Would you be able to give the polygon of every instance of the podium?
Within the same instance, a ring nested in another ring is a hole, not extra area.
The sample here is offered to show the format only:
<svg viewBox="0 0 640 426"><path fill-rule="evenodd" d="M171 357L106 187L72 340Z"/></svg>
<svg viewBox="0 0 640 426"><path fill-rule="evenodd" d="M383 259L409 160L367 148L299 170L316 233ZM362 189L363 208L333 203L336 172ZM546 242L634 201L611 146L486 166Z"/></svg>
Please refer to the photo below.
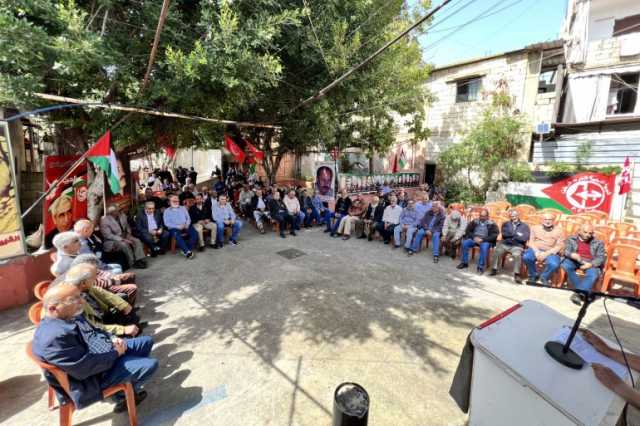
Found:
<svg viewBox="0 0 640 426"><path fill-rule="evenodd" d="M529 426L615 425L622 414L625 402L598 382L590 366L575 370L563 366L548 355L543 346L563 326L571 326L575 321L538 302L527 300L495 321L473 331L471 338L474 349L469 418L469 426Z"/></svg>

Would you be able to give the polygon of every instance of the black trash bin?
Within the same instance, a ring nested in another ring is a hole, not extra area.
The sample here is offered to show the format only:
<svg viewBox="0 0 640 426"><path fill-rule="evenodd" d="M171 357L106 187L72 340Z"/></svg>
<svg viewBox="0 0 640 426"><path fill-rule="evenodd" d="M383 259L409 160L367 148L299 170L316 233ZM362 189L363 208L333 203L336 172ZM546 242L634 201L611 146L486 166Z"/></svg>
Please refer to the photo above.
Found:
<svg viewBox="0 0 640 426"><path fill-rule="evenodd" d="M368 393L363 387L355 383L346 382L339 385L334 392L333 417L333 426L367 426L368 422L368 415L370 402Z"/></svg>

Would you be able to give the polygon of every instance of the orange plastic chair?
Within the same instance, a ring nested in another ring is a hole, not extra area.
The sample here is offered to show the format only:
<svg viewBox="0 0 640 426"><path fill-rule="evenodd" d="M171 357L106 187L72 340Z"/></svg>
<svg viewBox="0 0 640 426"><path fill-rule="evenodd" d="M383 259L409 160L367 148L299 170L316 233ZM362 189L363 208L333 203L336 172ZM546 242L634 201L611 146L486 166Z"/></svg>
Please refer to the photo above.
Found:
<svg viewBox="0 0 640 426"><path fill-rule="evenodd" d="M505 201L496 201L492 203L490 203L496 206L500 211L505 211L511 208L511 204L509 202Z"/></svg>
<svg viewBox="0 0 640 426"><path fill-rule="evenodd" d="M614 269L613 262L610 258L607 262L607 267L604 274L601 292L608 292L614 281L632 285L633 289L632 294L636 297L640 296L640 287L639 278L636 267L637 259L640 254L640 247L627 244L616 244L611 247L611 251L618 251L618 256Z"/></svg>
<svg viewBox="0 0 640 426"><path fill-rule="evenodd" d="M37 284L34 288L34 293L35 297L39 300L43 300L44 295L52 281L50 280L45 280L47 281L42 281Z"/></svg>
<svg viewBox="0 0 640 426"><path fill-rule="evenodd" d="M563 214L566 214L564 212L558 209L552 208L544 208L539 211L539 213L543 214L544 213L551 213L555 215L556 219L560 218Z"/></svg>
<svg viewBox="0 0 640 426"><path fill-rule="evenodd" d="M527 204L520 204L512 208L518 212L521 218L524 218L536 213L536 209L534 206Z"/></svg>
<svg viewBox="0 0 640 426"><path fill-rule="evenodd" d="M635 225L628 223L621 222L617 223L612 224L615 230L615 237L626 237L630 231L631 232L632 232L636 230Z"/></svg>
<svg viewBox="0 0 640 426"><path fill-rule="evenodd" d="M454 210L458 210L459 212L464 213L465 212L465 208L463 203L452 203L448 205L449 212L450 212Z"/></svg>
<svg viewBox="0 0 640 426"><path fill-rule="evenodd" d="M576 234L580 226L578 223L565 220L562 220L558 221L558 226L560 226L563 230L566 238L567 237L568 237Z"/></svg>
<svg viewBox="0 0 640 426"><path fill-rule="evenodd" d="M640 239L640 231L631 231L627 233L627 237L629 238Z"/></svg>
<svg viewBox="0 0 640 426"><path fill-rule="evenodd" d="M131 426L137 426L137 420L136 407L133 387L131 383L125 383L112 386L103 391L103 399L111 396L119 392L124 392L126 398L129 418L129 422ZM68 375L60 369L52 365L46 363L37 358L33 353L32 348L32 342L29 342L26 349L28 357L42 369L47 371L52 374L66 393L70 395L70 389ZM75 407L71 401L60 405L59 426L72 426L72 417Z"/></svg>
<svg viewBox="0 0 640 426"><path fill-rule="evenodd" d="M602 240L605 242L607 242L611 241L612 237L613 236L615 232L615 228L605 225L597 225L595 226L594 227L594 231L603 233L606 237L607 238Z"/></svg>
<svg viewBox="0 0 640 426"><path fill-rule="evenodd" d="M34 325L38 325L42 318L43 301L38 301L33 305L29 308L28 315L28 316L30 320Z"/></svg>

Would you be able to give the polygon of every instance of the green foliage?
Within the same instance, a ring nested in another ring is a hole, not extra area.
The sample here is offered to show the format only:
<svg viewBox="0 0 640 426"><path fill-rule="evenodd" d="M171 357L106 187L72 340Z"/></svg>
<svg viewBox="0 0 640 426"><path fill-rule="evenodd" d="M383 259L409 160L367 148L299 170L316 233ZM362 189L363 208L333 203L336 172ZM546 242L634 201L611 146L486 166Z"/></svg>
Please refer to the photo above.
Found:
<svg viewBox="0 0 640 426"><path fill-rule="evenodd" d="M509 161L507 166L506 173L507 173L505 181L508 182L530 182L534 181L533 175L529 166L526 162Z"/></svg>
<svg viewBox="0 0 640 426"><path fill-rule="evenodd" d="M450 146L440 155L440 162L443 167L447 188L452 184L463 185L467 188L460 193L469 193L472 200L483 201L487 190L495 190L500 181L509 180L526 181L531 180L530 172L525 171L526 166L516 161L525 141L523 134L526 129L526 122L525 117L519 114L513 114L509 111L510 99L506 93L499 93L492 96L492 102L487 106L478 122L470 129L461 142Z"/></svg>
<svg viewBox="0 0 640 426"><path fill-rule="evenodd" d="M553 180L560 179L573 174L584 172L590 172L606 174L613 174L611 173L619 174L622 169L620 166L587 166L579 164L575 164L560 162L549 162L544 164L548 168L547 175Z"/></svg>
<svg viewBox="0 0 640 426"><path fill-rule="evenodd" d="M592 145L590 141L588 141L581 144L576 151L576 158L578 170L579 169L583 168L585 164L590 159L592 149Z"/></svg>

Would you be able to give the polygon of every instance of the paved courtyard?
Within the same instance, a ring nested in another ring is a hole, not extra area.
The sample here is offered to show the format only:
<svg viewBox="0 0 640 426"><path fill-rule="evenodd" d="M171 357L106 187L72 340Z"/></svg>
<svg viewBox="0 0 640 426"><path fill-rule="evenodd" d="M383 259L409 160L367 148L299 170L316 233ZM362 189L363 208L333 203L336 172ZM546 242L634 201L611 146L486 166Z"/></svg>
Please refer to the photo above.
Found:
<svg viewBox="0 0 640 426"><path fill-rule="evenodd" d="M241 235L240 246L206 251L191 261L172 255L150 260L151 268L139 272L141 314L156 342L154 352L162 366L147 387L150 396L138 409L140 425L331 425L333 389L342 381L354 381L364 386L371 396L370 425L465 425L466 418L447 393L462 347L471 328L523 299L536 299L573 318L579 309L568 301L568 292L514 285L506 275L499 280L458 271L449 257L434 266L430 254L420 253L412 258L379 242L331 239L318 228L282 240L274 234L259 235L247 227ZM33 332L24 307L0 313L0 424L33 426L57 424L58 413L47 411L46 387L39 370L24 356L24 349ZM630 350L640 351L640 312L615 301L608 306L621 337ZM74 425L127 425L126 414L112 414L112 404L99 403L74 414ZM600 301L589 309L585 324L610 337L609 326ZM289 249L301 250L303 255L289 259L277 253Z"/></svg>

